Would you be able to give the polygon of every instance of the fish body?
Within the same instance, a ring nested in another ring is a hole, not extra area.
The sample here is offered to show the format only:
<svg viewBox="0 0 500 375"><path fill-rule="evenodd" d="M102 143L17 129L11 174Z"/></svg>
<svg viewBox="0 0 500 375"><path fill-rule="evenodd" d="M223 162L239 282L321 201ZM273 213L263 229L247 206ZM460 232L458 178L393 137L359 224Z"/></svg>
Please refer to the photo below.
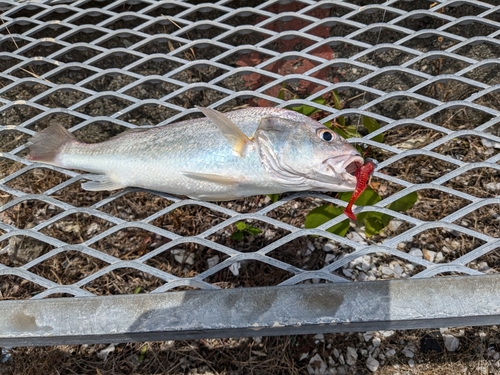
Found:
<svg viewBox="0 0 500 375"><path fill-rule="evenodd" d="M53 125L34 136L28 157L32 161L42 162L70 169L84 170L96 174L94 180L81 184L85 190L113 190L130 186L139 187L186 196L202 200L229 200L253 195L312 190L319 191L353 191L356 185L355 170L363 164L363 160L357 151L347 141L318 122L296 112L278 108L249 108L223 114L208 108L199 108L207 117L150 128L129 130L101 143L87 144L80 142L69 132L60 125Z"/></svg>

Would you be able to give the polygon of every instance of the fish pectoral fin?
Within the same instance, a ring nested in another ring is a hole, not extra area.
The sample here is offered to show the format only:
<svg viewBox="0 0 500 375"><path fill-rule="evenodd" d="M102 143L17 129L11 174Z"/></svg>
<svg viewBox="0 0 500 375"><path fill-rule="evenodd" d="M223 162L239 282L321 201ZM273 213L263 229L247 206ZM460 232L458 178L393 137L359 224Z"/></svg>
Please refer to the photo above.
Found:
<svg viewBox="0 0 500 375"><path fill-rule="evenodd" d="M229 177L213 174L202 173L190 172L185 172L183 173L186 177L191 178L200 181L205 181L214 183L222 185L234 185L240 183L237 179Z"/></svg>
<svg viewBox="0 0 500 375"><path fill-rule="evenodd" d="M203 114L213 122L229 142L233 150L241 157L245 150L247 144L251 142L251 139L243 132L224 114L214 109L202 107L195 107L200 110Z"/></svg>
<svg viewBox="0 0 500 375"><path fill-rule="evenodd" d="M86 182L81 184L81 186L84 190L91 191L116 190L126 187L112 180L108 177L104 175L98 175L91 181Z"/></svg>

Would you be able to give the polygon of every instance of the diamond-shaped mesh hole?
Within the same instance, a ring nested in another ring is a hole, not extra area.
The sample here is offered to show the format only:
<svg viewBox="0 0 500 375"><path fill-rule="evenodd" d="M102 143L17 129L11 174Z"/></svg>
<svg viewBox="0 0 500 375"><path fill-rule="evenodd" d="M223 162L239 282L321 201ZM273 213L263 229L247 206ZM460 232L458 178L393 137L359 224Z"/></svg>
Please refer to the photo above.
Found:
<svg viewBox="0 0 500 375"><path fill-rule="evenodd" d="M412 250L419 249L423 253L419 256L424 257L424 250L430 251L435 253L426 253L430 261L434 254L433 263L446 263L454 260L481 246L484 242L474 237L458 232L451 231L444 228L435 228L423 231L417 234L409 241L403 245L399 244L398 249L412 254Z"/></svg>
<svg viewBox="0 0 500 375"><path fill-rule="evenodd" d="M128 129L120 125L110 122L104 122L100 121L98 122L94 122L87 125L86 126L75 131L74 134L81 142L90 143L97 143L105 141L112 137L117 135Z"/></svg>
<svg viewBox="0 0 500 375"><path fill-rule="evenodd" d="M25 165L19 162L9 159L0 157L0 179L2 179L19 170L22 169ZM0 203L0 205L3 204L5 203ZM1 132L0 135L1 137Z"/></svg>
<svg viewBox="0 0 500 375"><path fill-rule="evenodd" d="M452 130L474 129L479 124L487 123L493 116L479 110L467 107L456 107L456 108L439 111L423 120Z"/></svg>
<svg viewBox="0 0 500 375"><path fill-rule="evenodd" d="M0 275L0 300L24 299L28 299L42 292L45 289L37 284L33 283L14 275Z"/></svg>
<svg viewBox="0 0 500 375"><path fill-rule="evenodd" d="M216 232L207 238L215 242L220 243L241 252L254 252L276 241L290 232L258 220L244 220L226 227ZM241 229L237 228L241 225Z"/></svg>
<svg viewBox="0 0 500 375"><path fill-rule="evenodd" d="M8 152L26 143L29 137L28 134L13 130L0 131L0 152Z"/></svg>
<svg viewBox="0 0 500 375"><path fill-rule="evenodd" d="M149 59L137 65L130 69L131 72L143 75L143 76L154 75L164 75L173 71L183 65L177 61L173 61L168 59L167 57L162 58L158 58L153 59Z"/></svg>
<svg viewBox="0 0 500 375"><path fill-rule="evenodd" d="M463 75L464 77L490 85L495 85L500 83L500 74L499 63L496 64L478 67L468 72ZM500 57L500 50L498 55Z"/></svg>
<svg viewBox="0 0 500 375"><path fill-rule="evenodd" d="M421 220L430 221L437 221L453 213L466 206L470 203L466 200L445 192L438 190L430 189L418 190L418 200L407 212L408 215Z"/></svg>
<svg viewBox="0 0 500 375"><path fill-rule="evenodd" d="M23 100L28 100L47 90L48 86L41 84L34 84L30 82L25 82L27 83L22 83L12 88L11 89L0 94L0 98L1 97L10 101Z"/></svg>
<svg viewBox="0 0 500 375"><path fill-rule="evenodd" d="M90 65L100 69L120 69L125 67L140 59L140 57L132 54L120 51L118 52L107 54L101 58L98 58L98 60L93 61Z"/></svg>
<svg viewBox="0 0 500 375"><path fill-rule="evenodd" d="M57 60L64 63L74 63L78 62L82 63L91 58L103 52L89 47L83 47L79 46L78 48L74 48L66 51L62 53L57 56ZM66 73L74 69L69 70L69 68Z"/></svg>
<svg viewBox="0 0 500 375"><path fill-rule="evenodd" d="M490 251L486 254L467 264L467 267L489 274L496 273L500 273L500 246Z"/></svg>
<svg viewBox="0 0 500 375"><path fill-rule="evenodd" d="M416 93L421 95L439 100L443 102L448 102L453 101L462 100L466 99L479 91L479 88L473 87L468 84L460 82L454 81L450 81L446 82L436 82L428 85L416 91Z"/></svg>
<svg viewBox="0 0 500 375"><path fill-rule="evenodd" d="M98 241L90 245L93 248L102 252L124 260L129 260L136 259L146 254L169 241L170 240L161 236L139 228L125 228L113 233Z"/></svg>
<svg viewBox="0 0 500 375"><path fill-rule="evenodd" d="M495 238L500 238L500 204L488 204L456 220L455 223Z"/></svg>
<svg viewBox="0 0 500 375"><path fill-rule="evenodd" d="M97 44L101 47L108 49L119 48L128 48L133 45L142 40L143 38L137 35L129 33L122 33L124 34L115 35L108 39Z"/></svg>
<svg viewBox="0 0 500 375"><path fill-rule="evenodd" d="M42 229L41 232L45 234L70 244L77 244L82 243L92 238L98 234L110 228L113 224L103 219L90 215L82 213L78 213L69 215Z"/></svg>
<svg viewBox="0 0 500 375"><path fill-rule="evenodd" d="M234 275L228 267L206 278L205 281L222 288L250 287L267 286L273 286L278 284L293 276L293 273L281 269L262 262L250 260L251 261L240 262L239 264L238 275Z"/></svg>
<svg viewBox="0 0 500 375"><path fill-rule="evenodd" d="M443 135L442 133L419 125L409 125L390 129L384 132L384 143L402 150L420 149L441 138Z"/></svg>
<svg viewBox="0 0 500 375"><path fill-rule="evenodd" d="M9 267L19 267L34 260L50 251L55 247L32 237L28 236L12 236L5 240L0 242L0 249L5 250L0 253L0 263L1 263Z"/></svg>
<svg viewBox="0 0 500 375"><path fill-rule="evenodd" d="M339 269L333 272L335 274L341 277L354 281L363 281L384 280L404 278L408 278L417 274L425 269L421 266L400 258L385 254L373 253L355 259Z"/></svg>
<svg viewBox="0 0 500 375"><path fill-rule="evenodd" d="M46 61L40 61L42 60L34 62L30 62L18 68L10 74L16 77L21 78L38 78L48 72L58 67L54 63Z"/></svg>
<svg viewBox="0 0 500 375"><path fill-rule="evenodd" d="M394 98L386 99L379 103L375 105L370 107L370 110L381 115L385 115L387 113L391 113L395 114L391 117L395 120L411 118L417 117L433 108L433 105L421 101L413 98L407 97L400 97L398 98Z"/></svg>
<svg viewBox="0 0 500 375"><path fill-rule="evenodd" d="M89 102L78 108L77 111L81 113L85 113L95 117L102 116L111 116L114 114L123 112L123 110L133 103L126 100L114 97L97 97L90 102Z"/></svg>
<svg viewBox="0 0 500 375"><path fill-rule="evenodd" d="M267 254L268 256L304 270L318 270L350 253L352 253L354 249L350 247L331 240L329 241L325 238L314 236L303 236L295 239L281 246Z"/></svg>
<svg viewBox="0 0 500 375"><path fill-rule="evenodd" d="M63 211L63 210L48 203L37 200L26 200L15 205L4 211L0 214L3 222L15 226L20 229L28 229L46 221L47 220Z"/></svg>
<svg viewBox="0 0 500 375"><path fill-rule="evenodd" d="M129 294L148 293L164 284L165 281L147 273L130 268L122 268L111 271L81 287L84 289L97 295L114 295Z"/></svg>
<svg viewBox="0 0 500 375"><path fill-rule="evenodd" d="M409 182L416 183L428 183L456 169L456 166L448 162L424 155L420 155L416 156L411 156L403 158L382 169L382 172L394 177L397 177Z"/></svg>
<svg viewBox="0 0 500 375"><path fill-rule="evenodd" d="M194 277L203 272L211 268L229 258L229 256L220 252L195 243L184 243L168 249L144 262L146 264L178 277L187 278Z"/></svg>
<svg viewBox="0 0 500 375"><path fill-rule="evenodd" d="M73 284L103 268L108 265L106 262L88 255L75 251L66 251L53 256L29 269L32 272L47 279L63 285L68 285Z"/></svg>
<svg viewBox="0 0 500 375"><path fill-rule="evenodd" d="M91 43L106 34L104 31L98 30L91 25L98 20L89 16L86 16L76 19L71 22L76 25L80 24L87 24L87 26L83 26L75 29L75 31L62 39L70 44L79 43ZM88 22L84 22L86 18Z"/></svg>
<svg viewBox="0 0 500 375"><path fill-rule="evenodd" d="M40 194L49 189L69 179L67 175L50 169L40 168L34 168L6 183L7 186L30 194Z"/></svg>
<svg viewBox="0 0 500 375"><path fill-rule="evenodd" d="M144 100L147 99L160 99L165 96L174 92L181 87L177 85L171 84L172 83L161 81L156 81L152 82L144 82L126 91L125 94L129 95L138 99Z"/></svg>
<svg viewBox="0 0 500 375"><path fill-rule="evenodd" d="M481 141L481 137L471 136L467 136L453 139L434 149L434 151L438 152L444 155L448 155L460 161L472 163L486 160L499 152L492 148L485 147Z"/></svg>
<svg viewBox="0 0 500 375"><path fill-rule="evenodd" d="M470 23L466 22L460 24L456 24L446 29L446 31L459 36L466 38L472 38L478 36L482 36L490 34L498 30L492 25L487 25L483 23L477 22Z"/></svg>
<svg viewBox="0 0 500 375"><path fill-rule="evenodd" d="M164 208L168 207L172 202L155 194L141 191L142 192L130 192L114 200L99 208L102 211L128 221L135 221L142 220Z"/></svg>
<svg viewBox="0 0 500 375"><path fill-rule="evenodd" d="M477 168L463 173L447 182L443 185L481 198L492 198L498 196L500 193L500 171L492 168Z"/></svg>
<svg viewBox="0 0 500 375"><path fill-rule="evenodd" d="M115 193L111 191L86 191L81 188L81 184L87 180L80 180L63 188L59 190L51 195L54 198L59 200L70 204L76 207L89 207L97 203Z"/></svg>
<svg viewBox="0 0 500 375"><path fill-rule="evenodd" d="M85 99L90 96L89 94L76 90L63 89L65 90L57 90L37 101L37 103L49 108L68 108L77 103Z"/></svg>
<svg viewBox="0 0 500 375"><path fill-rule="evenodd" d="M157 218L149 223L160 228L165 229L180 235L189 236L197 235L224 221L228 216L219 212L197 205L188 205L186 206L182 206Z"/></svg>
<svg viewBox="0 0 500 375"><path fill-rule="evenodd" d="M107 74L101 75L83 85L83 87L93 90L97 92L106 91L117 91L123 87L128 85L136 80L135 78L128 75L122 74L118 74L115 73L111 74Z"/></svg>
<svg viewBox="0 0 500 375"><path fill-rule="evenodd" d="M162 122L167 120L178 113L178 111L174 110L169 107L156 104L146 104L135 108L119 116L118 118L123 121L138 125L155 125Z"/></svg>
<svg viewBox="0 0 500 375"><path fill-rule="evenodd" d="M80 67L73 67L70 69L66 68L60 69L56 72L51 74L49 78L52 83L57 84L76 84L96 74L97 73L93 70ZM82 52L85 57L87 52ZM91 57L91 55L88 56Z"/></svg>

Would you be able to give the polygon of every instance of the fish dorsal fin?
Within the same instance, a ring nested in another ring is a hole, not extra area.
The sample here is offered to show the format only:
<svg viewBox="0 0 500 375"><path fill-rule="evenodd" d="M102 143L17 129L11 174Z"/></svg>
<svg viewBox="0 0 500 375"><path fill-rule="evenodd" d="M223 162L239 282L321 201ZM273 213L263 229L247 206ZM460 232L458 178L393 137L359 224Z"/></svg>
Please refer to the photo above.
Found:
<svg viewBox="0 0 500 375"><path fill-rule="evenodd" d="M251 142L250 138L244 133L224 114L216 110L210 108L200 107L195 107L200 110L203 114L213 122L229 142L232 148L239 156L243 156L245 149L247 144Z"/></svg>

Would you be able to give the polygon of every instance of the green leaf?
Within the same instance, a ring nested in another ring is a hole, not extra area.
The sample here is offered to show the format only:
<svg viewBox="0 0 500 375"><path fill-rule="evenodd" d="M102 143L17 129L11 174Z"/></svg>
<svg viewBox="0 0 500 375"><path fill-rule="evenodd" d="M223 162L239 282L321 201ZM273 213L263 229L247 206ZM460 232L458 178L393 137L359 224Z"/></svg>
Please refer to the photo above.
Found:
<svg viewBox="0 0 500 375"><path fill-rule="evenodd" d="M341 128L337 126L335 127L333 127L332 130L336 133L342 136L343 138L347 139L352 137L351 135L346 132Z"/></svg>
<svg viewBox="0 0 500 375"><path fill-rule="evenodd" d="M231 236L231 240L240 241L242 240L244 235L242 231L235 231Z"/></svg>
<svg viewBox="0 0 500 375"><path fill-rule="evenodd" d="M279 194L270 194L266 195L272 200L270 201L274 203L277 202L279 198Z"/></svg>
<svg viewBox="0 0 500 375"><path fill-rule="evenodd" d="M373 205L377 203L382 199L379 194L375 192L372 188L368 186L362 194L358 198L354 203L358 206L364 206ZM346 202L349 202L352 196L353 192L338 193L338 198Z"/></svg>
<svg viewBox="0 0 500 375"><path fill-rule="evenodd" d="M244 231L247 227L247 225L243 222L236 222L235 225L238 231Z"/></svg>
<svg viewBox="0 0 500 375"><path fill-rule="evenodd" d="M310 116L315 113L319 111L318 109L312 106L304 104L304 105L293 107L291 109L307 116ZM326 100L322 97L321 96L319 97L312 100L312 101L319 104L324 105L326 104Z"/></svg>
<svg viewBox="0 0 500 375"><path fill-rule="evenodd" d="M307 214L305 222L305 228L315 228L338 216L343 213L343 208L335 206L331 204L327 204L316 208L312 210ZM349 220L345 220L327 229L328 232L334 233L340 236L344 237L349 229Z"/></svg>
<svg viewBox="0 0 500 375"><path fill-rule="evenodd" d="M357 127L358 129L357 125L349 125L345 127L345 131L352 137L362 138L362 135L358 132Z"/></svg>
<svg viewBox="0 0 500 375"><path fill-rule="evenodd" d="M139 286L135 288L133 292L133 294L139 294L141 292L142 288Z"/></svg>
<svg viewBox="0 0 500 375"><path fill-rule="evenodd" d="M339 95L338 94L334 89L332 92L332 96L334 104L334 108L338 109L337 110L343 110ZM345 126L346 125L345 118L344 116L338 116L336 120L341 126Z"/></svg>
<svg viewBox="0 0 500 375"><path fill-rule="evenodd" d="M418 195L415 191L393 202L389 205L386 207L394 211L401 212L405 211L409 209L416 203L418 199Z"/></svg>
<svg viewBox="0 0 500 375"><path fill-rule="evenodd" d="M147 345L144 345L140 350L138 357L138 361L140 362L144 361L147 351Z"/></svg>
<svg viewBox="0 0 500 375"><path fill-rule="evenodd" d="M377 120L367 116L362 116L363 122L364 127L369 131L369 133L373 132L381 128ZM382 143L384 142L384 134L382 133L373 138L373 140Z"/></svg>
<svg viewBox="0 0 500 375"><path fill-rule="evenodd" d="M374 214L378 214L380 213L370 212L371 215L364 220L365 230L366 235L370 237L376 234L378 234L384 229L387 224L384 224L384 223L378 215L372 215Z"/></svg>
<svg viewBox="0 0 500 375"><path fill-rule="evenodd" d="M247 231L251 234L255 236L256 235L262 233L262 229L261 231L259 228L251 226L248 226L247 229Z"/></svg>
<svg viewBox="0 0 500 375"><path fill-rule="evenodd" d="M282 86L279 91L278 95L278 99L284 100L285 98L285 91L286 83L283 83Z"/></svg>

